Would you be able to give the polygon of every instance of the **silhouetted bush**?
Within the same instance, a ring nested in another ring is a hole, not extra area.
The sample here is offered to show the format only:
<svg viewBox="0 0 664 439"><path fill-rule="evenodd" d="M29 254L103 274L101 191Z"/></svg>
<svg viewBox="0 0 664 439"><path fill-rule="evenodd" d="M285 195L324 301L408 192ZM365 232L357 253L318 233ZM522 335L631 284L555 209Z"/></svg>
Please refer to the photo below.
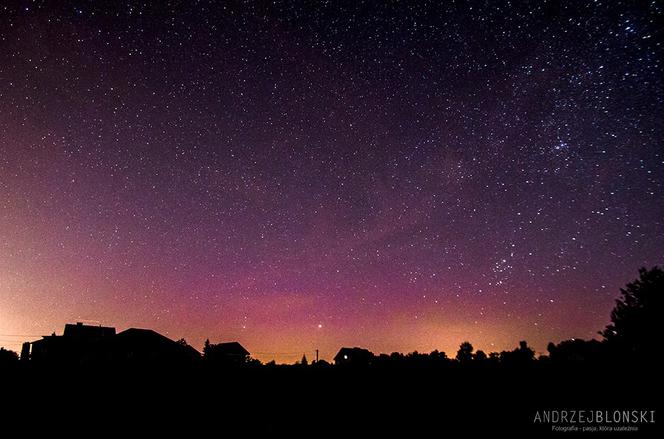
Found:
<svg viewBox="0 0 664 439"><path fill-rule="evenodd" d="M19 362L19 358L17 353L13 351L4 348L0 348L0 370L5 369L9 369L17 367Z"/></svg>
<svg viewBox="0 0 664 439"><path fill-rule="evenodd" d="M463 342L460 346L456 356L457 361L462 364L471 362L473 358L473 352L474 348L470 342Z"/></svg>

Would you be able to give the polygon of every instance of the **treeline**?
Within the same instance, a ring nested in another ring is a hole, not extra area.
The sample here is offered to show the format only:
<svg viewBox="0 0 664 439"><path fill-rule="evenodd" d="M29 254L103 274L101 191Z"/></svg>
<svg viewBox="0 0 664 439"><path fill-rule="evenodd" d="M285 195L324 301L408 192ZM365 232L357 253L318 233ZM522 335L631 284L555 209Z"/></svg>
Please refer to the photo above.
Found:
<svg viewBox="0 0 664 439"><path fill-rule="evenodd" d="M664 297L664 271L658 267L650 269L643 268L639 269L639 278L629 283L623 288L610 317L611 323L603 330L598 332L602 340L569 339L556 344L552 342L547 345L547 354L537 356L534 350L523 340L514 350L486 353L481 350L475 350L470 342L463 342L453 357L448 356L445 352L435 351L428 353L413 352L405 354L396 352L376 355L366 349L354 348L340 351L335 360L336 366L351 367L401 368L407 367L426 368L496 368L500 367L515 368L540 367L595 367L600 365L645 364L652 361L653 355L662 348L662 339L659 335L659 318L663 316L662 298ZM307 366L330 367L333 366L323 360L310 364L304 356L295 366L303 367ZM261 364L256 360L247 359L248 364L255 366ZM273 361L266 366L278 367Z"/></svg>
<svg viewBox="0 0 664 439"><path fill-rule="evenodd" d="M205 368L234 368L249 369L296 368L300 370L304 368L416 368L420 369L447 368L475 369L490 368L528 368L553 366L570 367L629 364L647 364L662 347L660 334L659 319L662 315L662 298L664 294L664 271L657 266L649 270L643 268L639 270L639 278L628 284L623 288L610 317L611 323L598 333L602 340L588 340L574 339L548 344L547 354L536 357L535 352L524 340L513 350L487 353L481 350L475 350L470 342L462 342L454 357L450 357L444 352L434 351L430 353L411 352L407 354L397 353L376 355L363 348L342 348L335 358L333 365L323 360L311 363L305 358L293 365L277 365L274 361L264 364L253 358L237 343L211 344L206 340L202 356L197 364ZM0 369L5 370L22 367L16 352L0 348ZM187 345L183 339L178 344Z"/></svg>

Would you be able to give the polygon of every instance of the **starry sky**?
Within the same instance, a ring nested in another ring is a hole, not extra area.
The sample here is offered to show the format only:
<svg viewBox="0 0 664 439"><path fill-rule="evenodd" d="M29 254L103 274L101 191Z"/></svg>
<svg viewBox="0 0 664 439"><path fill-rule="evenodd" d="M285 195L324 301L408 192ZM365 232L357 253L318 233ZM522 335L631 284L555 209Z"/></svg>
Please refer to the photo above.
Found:
<svg viewBox="0 0 664 439"><path fill-rule="evenodd" d="M341 346L363 346L376 352L445 350L451 357L464 339L489 352L512 348L523 338L541 353L549 342L573 337L590 338L606 325L620 287L637 276L638 267L664 264L664 150L662 45L663 1L376 1L258 2L184 1L7 1L0 6L0 345L19 351L20 342L62 330L65 322L81 321L118 327L150 327L174 339L184 337L199 350L207 336L213 342L238 340L261 361L293 362L317 349L329 360Z"/></svg>

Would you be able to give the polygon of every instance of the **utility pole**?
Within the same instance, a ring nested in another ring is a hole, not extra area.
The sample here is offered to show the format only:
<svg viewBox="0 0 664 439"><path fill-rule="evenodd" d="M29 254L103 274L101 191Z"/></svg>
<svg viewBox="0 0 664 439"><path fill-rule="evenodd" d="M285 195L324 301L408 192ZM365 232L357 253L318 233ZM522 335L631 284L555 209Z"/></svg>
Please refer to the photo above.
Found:
<svg viewBox="0 0 664 439"><path fill-rule="evenodd" d="M315 358L316 363L318 363L319 359L319 351L317 348L315 352L316 352Z"/></svg>

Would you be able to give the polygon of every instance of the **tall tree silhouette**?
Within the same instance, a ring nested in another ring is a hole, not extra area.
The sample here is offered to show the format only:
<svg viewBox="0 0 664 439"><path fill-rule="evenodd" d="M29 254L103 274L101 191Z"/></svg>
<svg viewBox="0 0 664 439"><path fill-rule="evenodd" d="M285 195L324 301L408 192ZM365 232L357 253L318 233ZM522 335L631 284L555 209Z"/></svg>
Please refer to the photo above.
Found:
<svg viewBox="0 0 664 439"><path fill-rule="evenodd" d="M207 359L209 358L210 353L210 349L211 345L209 339L206 339L204 343L203 352L203 357Z"/></svg>
<svg viewBox="0 0 664 439"><path fill-rule="evenodd" d="M664 271L657 266L649 270L642 267L639 271L640 277L621 290L622 297L616 300L616 304L611 314L611 323L600 333L608 343L610 347L624 354L629 354L641 358L651 352L658 352L661 347L661 338L656 328L660 328L658 319L662 317L662 299L664 295Z"/></svg>

